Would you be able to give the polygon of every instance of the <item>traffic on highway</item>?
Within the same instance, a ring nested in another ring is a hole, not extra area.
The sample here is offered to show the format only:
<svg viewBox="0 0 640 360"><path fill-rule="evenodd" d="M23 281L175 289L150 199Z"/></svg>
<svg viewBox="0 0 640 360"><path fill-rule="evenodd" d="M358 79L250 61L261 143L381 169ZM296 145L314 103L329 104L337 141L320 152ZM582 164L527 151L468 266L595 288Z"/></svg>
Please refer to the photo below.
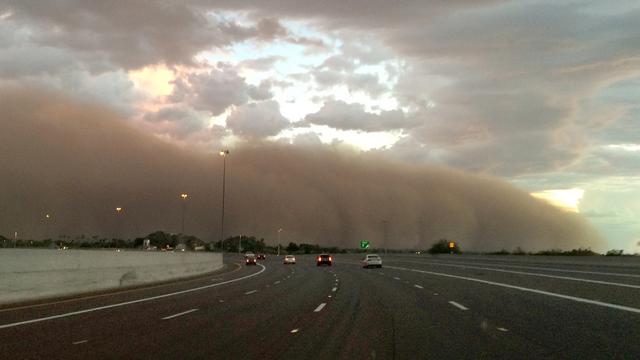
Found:
<svg viewBox="0 0 640 360"><path fill-rule="evenodd" d="M230 358L356 358L360 359L473 358L614 358L640 353L640 273L638 262L611 262L604 258L587 261L561 261L554 259L517 257L348 254L296 255L295 266L285 266L292 255L270 256L246 267L246 259L255 259L254 254L238 255L226 254L225 268L214 274L162 285L4 309L0 310L0 352L6 358ZM324 255L331 256L333 266L318 266Z"/></svg>

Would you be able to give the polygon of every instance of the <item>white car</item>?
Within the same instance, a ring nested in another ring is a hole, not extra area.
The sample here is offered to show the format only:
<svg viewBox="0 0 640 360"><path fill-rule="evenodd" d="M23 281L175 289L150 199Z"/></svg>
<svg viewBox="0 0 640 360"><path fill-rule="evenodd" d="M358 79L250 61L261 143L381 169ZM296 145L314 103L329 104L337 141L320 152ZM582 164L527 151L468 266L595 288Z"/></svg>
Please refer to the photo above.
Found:
<svg viewBox="0 0 640 360"><path fill-rule="evenodd" d="M287 255L284 257L283 264L296 264L296 259L294 255Z"/></svg>
<svg viewBox="0 0 640 360"><path fill-rule="evenodd" d="M367 268L371 267L382 268L382 259L376 254L367 254L363 260L362 261L363 268Z"/></svg>

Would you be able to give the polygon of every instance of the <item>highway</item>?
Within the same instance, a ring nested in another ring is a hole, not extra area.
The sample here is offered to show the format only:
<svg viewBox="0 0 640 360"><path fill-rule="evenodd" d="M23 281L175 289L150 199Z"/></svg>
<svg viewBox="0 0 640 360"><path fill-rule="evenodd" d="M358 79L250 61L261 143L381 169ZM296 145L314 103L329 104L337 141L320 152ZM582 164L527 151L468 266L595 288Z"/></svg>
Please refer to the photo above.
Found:
<svg viewBox="0 0 640 360"><path fill-rule="evenodd" d="M385 266L381 269L361 269L360 256L335 254L334 267L316 267L313 255L299 255L297 265L284 265L274 255L254 266L243 266L239 255L226 255L224 271L198 278L150 287L29 306L0 309L0 357L8 359L282 359L343 358L358 359L529 358L638 358L640 347L640 263L637 258L614 261L604 257L581 259L543 257L392 255L381 254Z"/></svg>

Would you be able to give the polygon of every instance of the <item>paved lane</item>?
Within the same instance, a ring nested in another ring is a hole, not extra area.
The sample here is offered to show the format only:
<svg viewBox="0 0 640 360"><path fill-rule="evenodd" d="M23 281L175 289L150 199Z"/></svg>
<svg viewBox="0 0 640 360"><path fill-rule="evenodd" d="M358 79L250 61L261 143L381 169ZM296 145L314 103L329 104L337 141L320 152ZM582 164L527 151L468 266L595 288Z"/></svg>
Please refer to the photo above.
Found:
<svg viewBox="0 0 640 360"><path fill-rule="evenodd" d="M640 274L635 264L598 267L592 264L537 260L537 262L467 257L383 256L385 266L381 269L361 269L356 255L337 255L334 267L315 267L314 256L298 256L298 264L289 267L272 257L254 267L231 264L225 272L206 277L161 286L38 306L0 310L0 326L72 312L82 312L71 316L0 328L0 352L12 358L75 359L146 358L226 358L306 359L330 357L360 359L474 358L621 358L640 353L640 314L627 310L639 307L640 290L635 276L618 276ZM622 308L610 307L546 294L551 293L616 305ZM600 281L604 283L571 280L566 277ZM236 256L227 261L240 263L241 258ZM535 288L540 292L522 291Z"/></svg>

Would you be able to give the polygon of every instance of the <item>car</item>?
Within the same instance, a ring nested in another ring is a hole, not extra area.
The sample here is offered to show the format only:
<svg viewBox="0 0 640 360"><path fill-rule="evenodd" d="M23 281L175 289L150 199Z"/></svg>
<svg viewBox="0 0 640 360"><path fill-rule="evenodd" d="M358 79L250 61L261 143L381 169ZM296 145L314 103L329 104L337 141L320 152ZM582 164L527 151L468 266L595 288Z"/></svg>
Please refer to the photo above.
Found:
<svg viewBox="0 0 640 360"><path fill-rule="evenodd" d="M264 260L266 259L266 255L261 253L262 254L257 254L256 258L259 260Z"/></svg>
<svg viewBox="0 0 640 360"><path fill-rule="evenodd" d="M287 265L288 264L296 264L296 259L294 255L286 255L283 260L283 264Z"/></svg>
<svg viewBox="0 0 640 360"><path fill-rule="evenodd" d="M372 267L377 268L382 268L382 259L376 254L367 254L363 260L362 261L363 268L368 268Z"/></svg>
<svg viewBox="0 0 640 360"><path fill-rule="evenodd" d="M333 260L331 255L327 254L321 254L317 257L316 262L317 266L325 265L332 266L332 264Z"/></svg>
<svg viewBox="0 0 640 360"><path fill-rule="evenodd" d="M257 260L255 256L245 256L245 263L247 266L250 265L255 265L257 264Z"/></svg>

